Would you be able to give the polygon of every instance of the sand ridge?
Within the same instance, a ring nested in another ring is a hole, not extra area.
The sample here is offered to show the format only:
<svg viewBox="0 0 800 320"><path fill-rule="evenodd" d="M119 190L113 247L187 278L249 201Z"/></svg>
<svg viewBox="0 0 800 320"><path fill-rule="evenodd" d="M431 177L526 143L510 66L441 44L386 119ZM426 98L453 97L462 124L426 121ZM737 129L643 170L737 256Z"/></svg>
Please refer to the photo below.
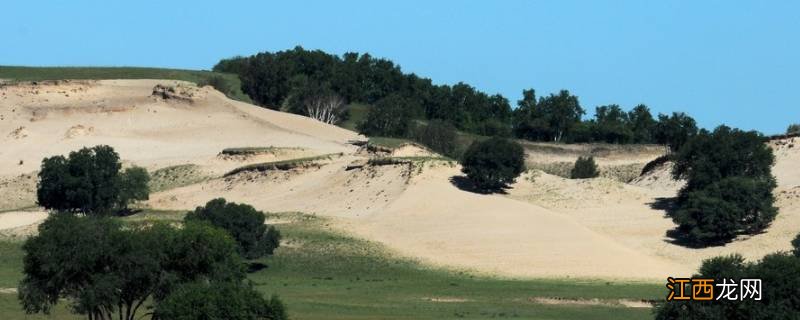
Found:
<svg viewBox="0 0 800 320"><path fill-rule="evenodd" d="M30 206L35 198L35 174L43 157L66 153L84 146L110 144L120 153L125 165L140 165L152 170L189 164L202 179L152 194L144 205L160 209L189 210L215 197L251 204L264 211L294 211L329 216L337 228L380 243L399 253L437 265L512 277L554 277L662 280L667 276L689 276L704 258L736 251L753 260L771 252L788 249L791 238L800 231L800 172L795 165L800 158L800 149L791 142L772 144L776 151L775 173L780 184L776 193L780 214L766 233L740 239L720 248L690 249L671 243L664 233L675 226L654 203L660 198L673 196L682 182L671 180L668 167L661 167L629 184L607 178L571 180L534 170L525 173L503 194L483 195L459 188L460 167L452 161L430 159L380 165L366 162L371 155L348 142L365 139L356 133L300 116L279 112L231 100L211 88L193 88L191 84L168 80L110 80L9 85L0 88L0 189L16 200L0 203L0 211ZM595 154L601 165L615 166L642 165L664 153L659 147L631 148L562 145L526 144L530 161L573 161L578 155ZM309 164L285 170L250 171L224 176L233 169L258 163L319 156ZM35 230L35 221L47 215L15 212L0 215L0 231ZM252 147L274 148L283 152L237 157L220 156L223 148ZM153 95L153 88L157 85L184 87L182 99ZM395 157L428 157L435 153L409 145L396 151Z"/></svg>

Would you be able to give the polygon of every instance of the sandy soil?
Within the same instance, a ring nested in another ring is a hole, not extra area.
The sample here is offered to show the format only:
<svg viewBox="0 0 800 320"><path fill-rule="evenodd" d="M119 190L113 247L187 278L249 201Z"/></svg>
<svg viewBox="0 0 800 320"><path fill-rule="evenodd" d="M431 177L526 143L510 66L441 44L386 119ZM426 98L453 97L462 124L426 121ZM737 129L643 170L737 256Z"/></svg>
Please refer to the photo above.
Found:
<svg viewBox="0 0 800 320"><path fill-rule="evenodd" d="M152 170L182 164L194 164L205 177L193 184L152 194L146 205L162 209L191 209L215 197L251 204L264 211L299 211L332 217L334 224L344 230L384 244L394 251L436 265L514 277L559 277L663 280L666 276L689 276L704 258L736 251L754 260L772 251L788 249L791 238L800 231L800 172L796 165L800 159L800 148L791 141L773 142L777 159L774 171L780 184L776 194L781 214L766 233L741 239L720 248L690 249L673 244L664 234L675 225L652 205L660 198L673 196L682 183L669 178L669 167L661 167L629 184L607 178L568 180L536 170L525 174L505 194L483 195L459 189L460 167L444 161L376 166L366 164L368 155L346 142L359 138L355 133L299 116L277 112L230 100L208 87L199 89L189 84L162 80L111 80L0 87L0 177L0 191L12 195L13 201L0 202L0 211L22 207L34 200L35 172L42 158L97 144L113 145L127 165L136 164ZM533 144L526 146L530 161L572 161L579 155L594 154L604 166L642 165L663 153L661 147L625 148L606 146ZM223 177L232 169L252 163L300 158L325 154L334 155L291 170L242 173ZM0 215L0 233L31 232L45 213L11 212ZM286 152L240 157L220 156L220 151L226 147L277 147ZM179 86L178 97L151 96L154 85ZM399 149L394 156L429 156L429 151L411 146Z"/></svg>

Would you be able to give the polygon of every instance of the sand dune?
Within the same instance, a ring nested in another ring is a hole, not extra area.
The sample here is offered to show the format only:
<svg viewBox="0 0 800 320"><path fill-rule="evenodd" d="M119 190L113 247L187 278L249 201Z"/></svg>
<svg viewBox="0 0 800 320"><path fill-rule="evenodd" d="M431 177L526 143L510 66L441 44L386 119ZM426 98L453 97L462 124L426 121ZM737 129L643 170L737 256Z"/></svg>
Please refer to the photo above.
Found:
<svg viewBox="0 0 800 320"><path fill-rule="evenodd" d="M111 144L126 162L153 170L181 164L194 164L204 177L188 185L154 193L145 205L156 208L189 210L215 197L251 204L265 211L297 211L328 216L340 229L384 244L396 252L434 264L514 277L565 277L663 280L664 276L688 276L704 258L737 251L754 260L772 251L788 249L790 240L800 229L800 172L796 165L800 159L800 147L789 146L794 142L774 143L777 160L774 170L780 185L776 193L781 214L765 234L740 239L721 248L689 249L671 243L664 233L675 225L652 205L660 198L673 196L682 183L669 178L669 167L662 167L628 184L607 178L570 180L534 170L520 177L506 195L484 195L462 190L452 182L460 176L460 167L447 161L385 165L367 165L368 153L346 142L360 137L352 132L299 116L278 112L230 100L209 87L199 89L188 83L160 80L110 80L0 86L0 191L13 196L0 204L0 211L30 206L34 198L33 178L42 158L97 144ZM597 155L599 164L613 166L642 165L663 153L659 146L612 151L612 146L558 146L557 151L546 144L527 144L529 161L570 162L586 152ZM300 158L319 155L330 155L291 169L223 175L233 169L252 163ZM31 226L45 215L0 214L0 229L7 231ZM228 147L271 147L280 152L241 156L223 156L218 153ZM410 146L397 151L395 156L431 155L428 151ZM173 92L153 89L159 84L176 88Z"/></svg>

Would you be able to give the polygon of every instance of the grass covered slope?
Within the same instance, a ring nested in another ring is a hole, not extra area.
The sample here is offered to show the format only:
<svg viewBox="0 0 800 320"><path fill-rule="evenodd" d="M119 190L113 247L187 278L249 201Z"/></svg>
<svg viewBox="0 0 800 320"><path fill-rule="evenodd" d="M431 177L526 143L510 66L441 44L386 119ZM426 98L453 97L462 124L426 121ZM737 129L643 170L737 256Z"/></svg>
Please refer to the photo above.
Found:
<svg viewBox="0 0 800 320"><path fill-rule="evenodd" d="M267 267L248 275L260 292L279 295L286 304L292 319L431 319L454 318L476 319L494 318L545 319L649 319L651 309L644 307L629 307L625 303L661 298L663 291L659 284L556 280L513 280L475 276L468 273L428 267L410 259L398 257L378 244L343 234L329 227L326 219L300 214L275 214L268 217L268 223L275 223L285 238L274 256L261 260ZM15 287L21 277L21 242L0 242L3 257L0 261L0 283L6 288ZM24 315L17 302L16 293L0 290L0 314L5 319L40 319ZM124 219L132 224L150 220L180 220L183 213L168 211L147 211ZM81 319L67 313L63 302L48 319Z"/></svg>
<svg viewBox="0 0 800 320"><path fill-rule="evenodd" d="M241 91L241 82L237 75L217 72L192 70L157 68L133 67L38 67L16 66L0 66L0 80L29 81L58 80L97 80L120 79L163 79L187 81L197 83L206 81L212 77L222 77L230 87L229 97L233 99L250 103L250 98Z"/></svg>

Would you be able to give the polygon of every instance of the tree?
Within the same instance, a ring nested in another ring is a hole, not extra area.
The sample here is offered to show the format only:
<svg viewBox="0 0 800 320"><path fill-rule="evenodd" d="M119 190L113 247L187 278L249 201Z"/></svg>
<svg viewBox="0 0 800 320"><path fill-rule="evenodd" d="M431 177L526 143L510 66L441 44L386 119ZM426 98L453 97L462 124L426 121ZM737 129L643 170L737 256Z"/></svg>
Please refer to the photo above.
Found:
<svg viewBox="0 0 800 320"><path fill-rule="evenodd" d="M148 183L149 177L145 169L136 167L127 169L120 174L121 163L118 155L111 146L101 145L90 148L84 148L70 153L68 157L58 156L50 157L43 160L39 176L39 183L37 187L37 200L39 204L47 209L59 211L84 213L91 215L107 215L118 209L126 209L131 202L137 200L147 200L149 192Z"/></svg>
<svg viewBox="0 0 800 320"><path fill-rule="evenodd" d="M225 199L219 198L207 202L205 206L196 208L193 212L189 212L185 218L185 222L204 221L229 232L238 245L238 251L244 258L255 259L270 254L279 246L280 234L274 227L269 227L264 223L265 219L264 213L256 210L252 206L245 204L227 203Z"/></svg>
<svg viewBox="0 0 800 320"><path fill-rule="evenodd" d="M648 107L644 104L640 104L635 107L628 113L628 117L633 140L634 143L651 143L655 141L654 133L656 122L653 118Z"/></svg>
<svg viewBox="0 0 800 320"><path fill-rule="evenodd" d="M686 200L682 201L673 216L673 220L678 224L678 228L691 242L699 244L713 244L726 242L743 233L756 233L767 227L777 214L777 210L773 205L772 191L775 187L775 179L756 179L736 176L725 178L701 189L689 192L686 196Z"/></svg>
<svg viewBox="0 0 800 320"><path fill-rule="evenodd" d="M786 133L790 135L796 134L800 134L800 124L791 124L787 129Z"/></svg>
<svg viewBox="0 0 800 320"><path fill-rule="evenodd" d="M333 93L328 94L323 94L315 96L306 100L305 105L306 109L306 113L310 118L329 124L336 124L341 120L342 114L346 111L344 107L346 102L338 95Z"/></svg>
<svg viewBox="0 0 800 320"><path fill-rule="evenodd" d="M157 307L154 313L159 319L184 320L210 319L250 320L257 319L282 320L288 319L283 303L275 296L267 300L249 284L239 283L216 283L192 282L180 286L166 297Z"/></svg>
<svg viewBox="0 0 800 320"><path fill-rule="evenodd" d="M552 140L557 142L562 140L576 124L580 122L581 116L586 112L580 105L577 97L573 95L567 90L561 90L558 95L553 94L538 101L537 108L541 109L552 131Z"/></svg>
<svg viewBox="0 0 800 320"><path fill-rule="evenodd" d="M604 141L610 143L629 143L633 138L633 133L629 127L629 121L628 114L623 111L618 105L610 105L606 106L600 106L596 108L595 118L596 132L597 136L594 138L599 141Z"/></svg>
<svg viewBox="0 0 800 320"><path fill-rule="evenodd" d="M599 173L593 157L589 156L590 157L579 157L576 161L570 175L570 179L582 179L598 177Z"/></svg>
<svg viewBox="0 0 800 320"><path fill-rule="evenodd" d="M37 200L39 204L47 209L62 211L79 212L98 215L107 214L119 202L119 180L118 173L121 166L118 154L109 146L102 145L91 148L85 148L69 154L68 159L61 156L56 156L44 159L39 176L40 181L37 190Z"/></svg>
<svg viewBox="0 0 800 320"><path fill-rule="evenodd" d="M777 185L770 171L775 158L771 150L765 143L765 138L757 132L746 132L724 126L720 126L710 133L704 130L684 145L676 155L672 175L677 179L686 179L687 183L680 191L676 210L672 216L682 234L691 242L698 244L709 244L726 242L743 233L755 233L767 227L778 213L773 205L774 199L772 191Z"/></svg>
<svg viewBox="0 0 800 320"><path fill-rule="evenodd" d="M49 313L53 306L65 299L71 303L73 312L86 315L88 319L103 320L115 319L114 314L127 320L135 319L137 313L147 303L157 305L176 288L184 283L198 281L224 283L241 283L244 279L244 270L233 240L223 231L207 225L189 224L180 229L164 224L124 226L117 220L104 217L93 217L59 214L50 216L39 228L39 234L29 238L22 247L25 253L23 264L24 277L19 286L18 294L26 313Z"/></svg>
<svg viewBox="0 0 800 320"><path fill-rule="evenodd" d="M397 94L393 94L375 103L373 107L369 109L365 120L358 125L359 132L365 135L370 136L403 137L408 134L411 121L411 112L415 107L412 101Z"/></svg>
<svg viewBox="0 0 800 320"><path fill-rule="evenodd" d="M150 178L146 169L139 167L126 168L120 175L119 182L119 199L116 207L125 210L134 201L144 201L149 199L149 194L150 190L148 185Z"/></svg>
<svg viewBox="0 0 800 320"><path fill-rule="evenodd" d="M698 130L695 120L686 114L679 112L673 112L671 116L659 114L655 128L654 137L657 143L664 145L672 152L676 152L688 141L695 135L697 134Z"/></svg>
<svg viewBox="0 0 800 320"><path fill-rule="evenodd" d="M475 185L479 189L483 191L493 191L501 189L509 183L512 183L524 170L524 152L522 147L518 143L508 140L500 138L492 138L481 142L474 142L467 150L464 155L462 163L462 170Z"/></svg>

